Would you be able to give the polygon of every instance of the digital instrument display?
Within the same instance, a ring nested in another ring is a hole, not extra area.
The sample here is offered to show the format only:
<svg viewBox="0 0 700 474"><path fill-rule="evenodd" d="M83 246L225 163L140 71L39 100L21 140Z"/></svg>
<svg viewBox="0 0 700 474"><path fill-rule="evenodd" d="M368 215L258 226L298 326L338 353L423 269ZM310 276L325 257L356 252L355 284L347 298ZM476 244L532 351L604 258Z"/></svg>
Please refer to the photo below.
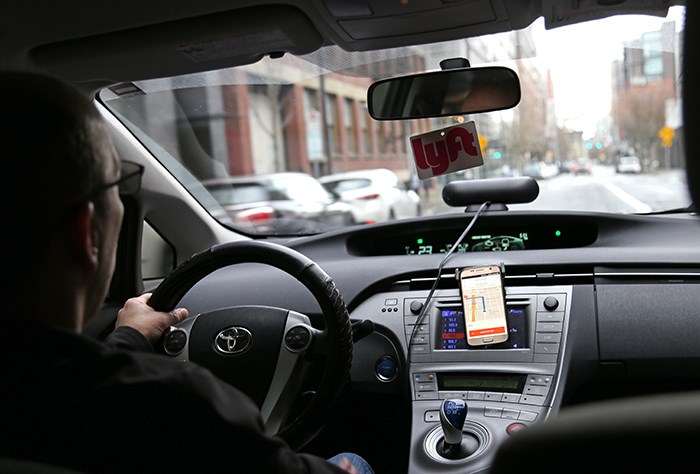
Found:
<svg viewBox="0 0 700 474"><path fill-rule="evenodd" d="M441 373L438 377L438 389L441 391L486 391L516 393L521 393L525 384L526 379L526 375L513 375L470 373Z"/></svg>
<svg viewBox="0 0 700 474"><path fill-rule="evenodd" d="M458 253L518 251L526 250L583 247L596 242L598 231L595 225L570 219L562 216L543 219L538 216L529 216L528 221L520 222L516 219L505 220L492 218L480 220L454 251ZM375 234L371 229L365 234L358 234L348 238L348 249L352 255L366 256L387 255L420 255L443 254L448 253L464 229L455 226L454 222L432 225L430 229L420 230L413 227L390 233Z"/></svg>
<svg viewBox="0 0 700 474"><path fill-rule="evenodd" d="M527 348L526 315L526 310L522 307L511 307L507 308L506 313L509 336L507 341L501 343L476 346L468 346L467 341L464 314L462 308L456 307L440 308L439 322L437 334L438 338L436 349L441 350L473 350L496 349L516 349Z"/></svg>
<svg viewBox="0 0 700 474"><path fill-rule="evenodd" d="M459 243L457 253L495 251L522 250L527 249L527 243L529 239L527 232L522 232L515 235L492 235L488 234L469 236L466 237L467 242ZM437 253L445 253L449 252L454 243L427 240L422 238L417 238L415 245L407 243L404 248L407 255L417 255Z"/></svg>

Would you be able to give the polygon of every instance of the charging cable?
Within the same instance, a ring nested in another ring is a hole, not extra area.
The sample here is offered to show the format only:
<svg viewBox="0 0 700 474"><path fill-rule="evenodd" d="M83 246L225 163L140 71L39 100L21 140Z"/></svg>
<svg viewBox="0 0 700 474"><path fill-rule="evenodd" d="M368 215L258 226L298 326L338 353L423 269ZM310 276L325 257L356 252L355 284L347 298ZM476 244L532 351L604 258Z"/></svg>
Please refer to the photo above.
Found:
<svg viewBox="0 0 700 474"><path fill-rule="evenodd" d="M426 298L416 322L411 333L408 346L408 363L410 366L412 355L411 347L413 344L418 327L422 324L428 309L429 303L439 283L443 268L448 259L455 251L471 230L481 213L491 204L490 201L486 201L481 205L472 218L470 222L454 244L445 255L439 264L437 277Z"/></svg>

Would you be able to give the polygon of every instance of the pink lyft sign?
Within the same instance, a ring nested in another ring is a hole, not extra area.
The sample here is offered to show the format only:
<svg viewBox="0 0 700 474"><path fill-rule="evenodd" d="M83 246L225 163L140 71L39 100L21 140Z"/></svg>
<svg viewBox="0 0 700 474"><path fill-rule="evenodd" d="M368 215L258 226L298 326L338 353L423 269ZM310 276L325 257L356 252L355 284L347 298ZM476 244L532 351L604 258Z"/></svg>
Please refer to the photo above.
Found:
<svg viewBox="0 0 700 474"><path fill-rule="evenodd" d="M478 141L475 123L471 121L450 127L411 137L410 141L414 156L418 177L424 179L453 172L483 165L483 157Z"/></svg>

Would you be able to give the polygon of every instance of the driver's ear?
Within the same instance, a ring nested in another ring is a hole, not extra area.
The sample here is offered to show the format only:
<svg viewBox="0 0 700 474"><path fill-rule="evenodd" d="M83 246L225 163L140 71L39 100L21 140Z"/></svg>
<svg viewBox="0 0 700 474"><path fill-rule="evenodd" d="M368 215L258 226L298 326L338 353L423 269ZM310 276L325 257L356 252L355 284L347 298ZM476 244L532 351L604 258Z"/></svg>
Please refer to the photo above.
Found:
<svg viewBox="0 0 700 474"><path fill-rule="evenodd" d="M95 213L95 206L93 202L87 201L77 209L68 224L68 239L71 252L76 260L86 273L91 273L97 270L99 262L99 233Z"/></svg>

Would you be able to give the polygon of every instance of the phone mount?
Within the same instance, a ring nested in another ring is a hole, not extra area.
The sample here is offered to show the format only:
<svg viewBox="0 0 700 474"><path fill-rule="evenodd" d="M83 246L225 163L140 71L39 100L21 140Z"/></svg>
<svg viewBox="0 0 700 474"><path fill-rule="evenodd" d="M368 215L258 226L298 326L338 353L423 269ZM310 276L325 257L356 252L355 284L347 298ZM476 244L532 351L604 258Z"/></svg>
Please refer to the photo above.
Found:
<svg viewBox="0 0 700 474"><path fill-rule="evenodd" d="M498 265L500 269L501 273L501 278L504 279L506 274L506 270L505 265L502 261ZM454 276L457 281L459 281L460 275L460 271L468 267L463 267L465 268L455 268L455 272Z"/></svg>
<svg viewBox="0 0 700 474"><path fill-rule="evenodd" d="M488 201L492 202L486 207L486 211L492 210L508 210L507 204L526 203L534 201L539 196L539 186L536 180L530 177L519 177L515 178L499 178L479 180L464 180L451 182L444 186L442 193L443 201L450 207L466 207L465 212L476 212L481 204Z"/></svg>

